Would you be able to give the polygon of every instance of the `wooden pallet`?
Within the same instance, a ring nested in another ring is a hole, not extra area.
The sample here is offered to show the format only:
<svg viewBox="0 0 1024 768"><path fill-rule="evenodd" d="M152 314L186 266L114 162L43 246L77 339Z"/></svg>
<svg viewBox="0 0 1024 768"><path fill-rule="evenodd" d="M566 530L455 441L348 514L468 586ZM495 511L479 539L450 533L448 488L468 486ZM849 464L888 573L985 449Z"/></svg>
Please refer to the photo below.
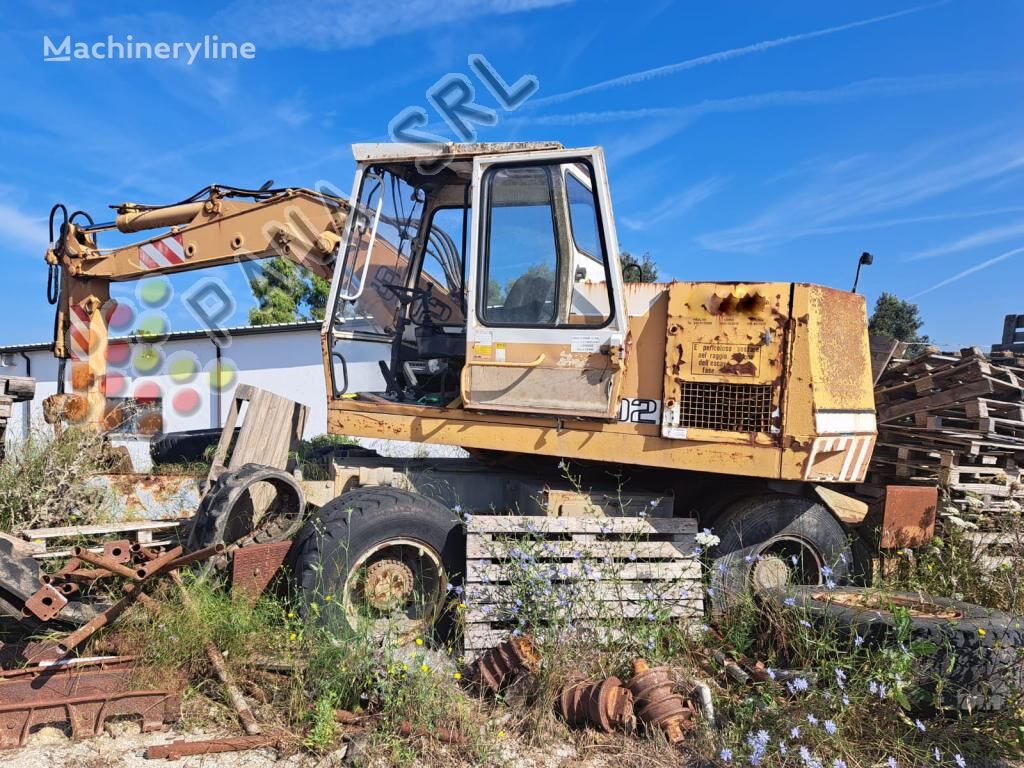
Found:
<svg viewBox="0 0 1024 768"><path fill-rule="evenodd" d="M99 543L115 537L122 538L148 546L162 546L177 542L180 528L183 532L190 521L184 520L145 521L30 529L19 531L20 537L31 544L33 557L39 560L44 560L71 556L71 546L52 546L56 543L72 541L86 546L95 551L103 551Z"/></svg>
<svg viewBox="0 0 1024 768"><path fill-rule="evenodd" d="M649 621L651 615L696 624L703 617L703 593L701 565L695 554L696 520L689 518L476 516L468 529L466 571L465 649L469 658L502 642L517 625L514 612L514 597L523 552L532 556L529 567L542 574L563 594L573 594L570 606L551 611L554 622L571 615L575 628L592 630L598 639L615 640L623 631L622 618Z"/></svg>

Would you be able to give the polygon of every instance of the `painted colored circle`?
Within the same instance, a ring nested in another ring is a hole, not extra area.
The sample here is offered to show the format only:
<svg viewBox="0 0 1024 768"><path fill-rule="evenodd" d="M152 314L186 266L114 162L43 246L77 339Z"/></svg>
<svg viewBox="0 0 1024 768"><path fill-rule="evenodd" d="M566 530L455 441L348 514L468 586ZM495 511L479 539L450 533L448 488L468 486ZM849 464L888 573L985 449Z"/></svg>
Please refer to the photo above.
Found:
<svg viewBox="0 0 1024 768"><path fill-rule="evenodd" d="M168 323L167 319L163 314L157 313L150 313L142 317L137 330L138 335L148 342L154 342L159 341L165 338L168 332Z"/></svg>
<svg viewBox="0 0 1024 768"><path fill-rule="evenodd" d="M200 396L197 390L191 387L187 387L181 389L174 394L172 401L172 406L175 412L180 415L191 415L197 412L201 403Z"/></svg>
<svg viewBox="0 0 1024 768"><path fill-rule="evenodd" d="M209 377L211 390L220 392L225 390L234 385L237 379L237 368L231 360L222 358L219 365L216 360L212 361L206 367Z"/></svg>
<svg viewBox="0 0 1024 768"><path fill-rule="evenodd" d="M108 344L106 352L106 357L108 364L116 366L122 366L126 364L130 358L131 352L130 345L125 341L113 341Z"/></svg>
<svg viewBox="0 0 1024 768"><path fill-rule="evenodd" d="M185 384L193 381L200 371L200 365L197 357L192 352L185 351L175 353L168 358L167 370L173 381L178 384Z"/></svg>
<svg viewBox="0 0 1024 768"><path fill-rule="evenodd" d="M162 396L162 391L160 387L156 382L149 380L144 380L136 384L133 395L136 400L142 402L159 400Z"/></svg>
<svg viewBox="0 0 1024 768"><path fill-rule="evenodd" d="M118 302L111 314L108 323L108 327L112 330L119 331L128 329L134 321L135 313L134 309L130 304Z"/></svg>
<svg viewBox="0 0 1024 768"><path fill-rule="evenodd" d="M127 380L123 375L116 373L108 373L104 379L104 389L106 397L118 397L123 395L127 388Z"/></svg>
<svg viewBox="0 0 1024 768"><path fill-rule="evenodd" d="M152 374L156 372L162 361L162 356L160 352L156 347L149 345L144 345L139 347L135 353L133 360L133 365L136 371L141 374Z"/></svg>
<svg viewBox="0 0 1024 768"><path fill-rule="evenodd" d="M166 277L160 276L145 279L139 283L136 292L139 299L146 306L155 308L165 305L171 298L173 291L169 280Z"/></svg>

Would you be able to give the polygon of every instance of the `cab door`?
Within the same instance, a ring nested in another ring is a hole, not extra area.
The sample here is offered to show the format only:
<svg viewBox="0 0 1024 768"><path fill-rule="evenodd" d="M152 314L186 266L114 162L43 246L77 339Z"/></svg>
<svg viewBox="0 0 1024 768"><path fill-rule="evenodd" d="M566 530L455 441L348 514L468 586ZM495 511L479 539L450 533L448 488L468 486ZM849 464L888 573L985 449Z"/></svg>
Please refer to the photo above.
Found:
<svg viewBox="0 0 1024 768"><path fill-rule="evenodd" d="M485 156L474 158L466 364L461 377L464 408L613 420L616 412L624 365L624 340L627 323L617 245L602 151L597 148Z"/></svg>

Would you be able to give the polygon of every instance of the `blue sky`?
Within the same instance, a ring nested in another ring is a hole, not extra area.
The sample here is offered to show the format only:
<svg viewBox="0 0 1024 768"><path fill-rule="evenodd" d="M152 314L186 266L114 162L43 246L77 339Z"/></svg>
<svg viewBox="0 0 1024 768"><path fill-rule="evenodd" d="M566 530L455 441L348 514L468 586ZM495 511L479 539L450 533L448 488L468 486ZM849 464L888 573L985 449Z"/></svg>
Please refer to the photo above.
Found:
<svg viewBox="0 0 1024 768"><path fill-rule="evenodd" d="M39 2L6 5L0 52L4 98L0 99L0 235L6 267L0 290L5 315L0 344L46 340L53 318L44 296L47 212L57 200L105 218L107 204L174 202L209 184L310 186L322 180L348 191L353 169L351 142L386 139L388 121L408 106L427 106L426 90L446 73L469 73L468 54L484 54L508 82L530 73L541 83L533 99L479 134L482 140L557 140L568 146L604 145L622 248L652 253L665 279L803 280L849 288L860 251L870 250L877 259L860 281L870 303L882 289L919 302L931 338L949 347L997 342L1004 313L1024 313L1024 71L1019 50L1024 6L1015 0L808 2L655 2L622 4L595 0L287 1L233 0L213 11L205 4ZM194 41L207 34L257 47L252 61L42 61L42 35L92 42L131 34L139 41ZM241 272L231 267L223 275L238 297L237 321L243 322L249 301ZM183 311L168 309L176 330L190 325ZM175 278L177 296L196 278ZM479 102L498 107L481 87Z"/></svg>

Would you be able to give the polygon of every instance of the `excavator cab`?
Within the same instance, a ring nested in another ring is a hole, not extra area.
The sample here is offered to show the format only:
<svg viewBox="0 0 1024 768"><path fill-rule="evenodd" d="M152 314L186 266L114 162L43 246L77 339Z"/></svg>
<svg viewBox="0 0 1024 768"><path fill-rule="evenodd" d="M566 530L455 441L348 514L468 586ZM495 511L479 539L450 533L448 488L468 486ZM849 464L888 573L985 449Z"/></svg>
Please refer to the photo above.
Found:
<svg viewBox="0 0 1024 768"><path fill-rule="evenodd" d="M611 420L617 409L627 323L616 240L603 158L600 149L563 150L556 143L446 146L356 145L357 172L325 329L332 360L330 375L336 398L347 392L345 342L355 339L380 341L388 353L379 360L383 390L357 393L360 398L424 406L543 414Z"/></svg>

